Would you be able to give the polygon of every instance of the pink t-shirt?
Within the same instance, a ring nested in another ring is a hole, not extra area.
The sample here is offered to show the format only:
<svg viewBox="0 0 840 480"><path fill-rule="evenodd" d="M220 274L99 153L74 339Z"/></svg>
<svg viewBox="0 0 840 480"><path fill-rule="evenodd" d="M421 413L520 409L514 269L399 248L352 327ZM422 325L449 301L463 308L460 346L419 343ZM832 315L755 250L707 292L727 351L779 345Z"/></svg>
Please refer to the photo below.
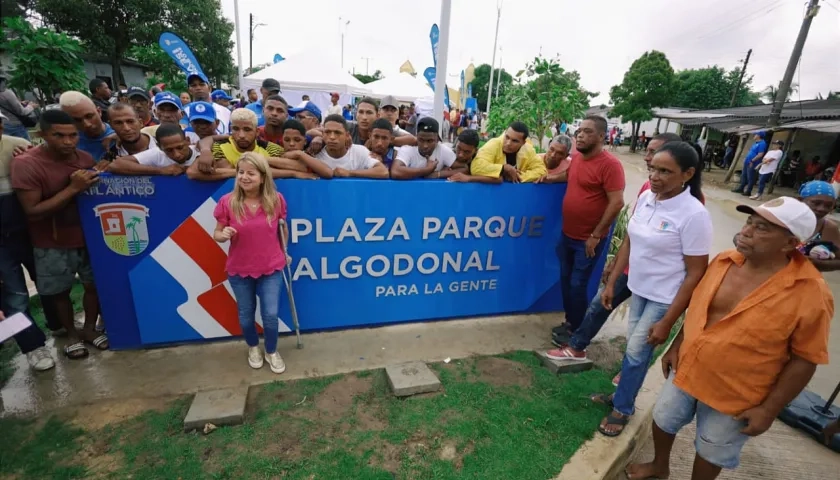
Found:
<svg viewBox="0 0 840 480"><path fill-rule="evenodd" d="M285 198L278 192L278 204L271 222L267 221L266 214L260 205L254 214L245 206L244 217L240 220L236 219L230 208L230 200L231 194L224 195L217 204L214 211L214 216L218 222L224 226L232 227L238 231L230 240L230 245L225 270L228 275L257 278L261 276L268 275L284 268L286 264L286 258L278 236L278 225L279 219L286 219L287 209Z"/></svg>
<svg viewBox="0 0 840 480"><path fill-rule="evenodd" d="M559 165L553 169L548 170L547 174L556 174L561 173L569 169L571 158L570 156L560 161Z"/></svg>

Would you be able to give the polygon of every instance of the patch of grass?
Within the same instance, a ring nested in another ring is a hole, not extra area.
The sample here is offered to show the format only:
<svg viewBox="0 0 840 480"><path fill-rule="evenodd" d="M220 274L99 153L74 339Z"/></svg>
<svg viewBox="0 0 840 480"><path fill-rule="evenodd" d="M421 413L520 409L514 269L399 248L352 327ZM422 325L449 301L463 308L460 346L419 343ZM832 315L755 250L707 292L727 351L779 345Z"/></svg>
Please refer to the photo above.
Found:
<svg viewBox="0 0 840 480"><path fill-rule="evenodd" d="M0 345L0 389L4 385L14 373L12 362L19 352L17 344L11 339ZM48 332L41 302L40 297L37 295L31 297L29 302L31 314L36 325L44 331ZM82 297L84 292L82 284L77 280L74 284L71 290L71 299L75 313L82 311Z"/></svg>
<svg viewBox="0 0 840 480"><path fill-rule="evenodd" d="M513 352L495 357L474 358L432 365L442 382L442 392L399 399L390 394L384 370L268 384L251 391L246 422L242 426L221 428L208 435L182 433L182 422L190 399L176 400L164 411L148 411L137 417L93 431L79 430L53 417L45 423L0 418L0 431L11 433L0 438L0 477L41 478L271 479L345 478L362 480L491 478L498 479L545 479L557 474L582 443L590 438L606 411L587 400L590 392L610 389L610 375L601 369L558 377L548 372L531 352Z"/></svg>

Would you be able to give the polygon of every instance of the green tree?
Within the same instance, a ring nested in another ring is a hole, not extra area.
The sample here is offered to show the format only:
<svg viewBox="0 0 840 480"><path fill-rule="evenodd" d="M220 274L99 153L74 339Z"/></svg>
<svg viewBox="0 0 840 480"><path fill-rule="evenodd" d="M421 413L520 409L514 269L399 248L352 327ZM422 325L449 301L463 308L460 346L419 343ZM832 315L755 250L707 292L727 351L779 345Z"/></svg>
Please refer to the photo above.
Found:
<svg viewBox="0 0 840 480"><path fill-rule="evenodd" d="M475 97L480 111L486 111L487 103L487 97L490 75L490 64L482 64L475 68L474 73L474 77L471 83L473 96ZM497 80L499 84L499 94L502 95L506 88L513 84L513 77L506 71L502 67L501 72L501 77L498 69L493 70L493 92L495 96Z"/></svg>
<svg viewBox="0 0 840 480"><path fill-rule="evenodd" d="M30 91L34 93L43 108L56 94L66 90L83 90L87 87L82 57L83 49L80 42L66 35L45 27L35 28L21 17L11 17L4 20L4 38L2 49L10 52L14 70L10 73L9 86L19 93Z"/></svg>
<svg viewBox="0 0 840 480"><path fill-rule="evenodd" d="M773 103L778 93L779 88L778 86L768 85L761 93L761 97L768 103ZM792 82L785 98L785 102L791 102L792 94L797 92L799 88L798 83Z"/></svg>
<svg viewBox="0 0 840 480"><path fill-rule="evenodd" d="M737 68L727 71L717 65L704 68L683 70L676 73L674 95L670 102L674 106L696 109L716 109L729 107L733 91L740 76L740 69ZM755 93L750 90L753 76L746 76L740 87L733 106L745 106L755 104L757 100Z"/></svg>
<svg viewBox="0 0 840 480"><path fill-rule="evenodd" d="M622 83L611 88L610 93L611 101L614 105L611 111L611 115L616 117L620 116L623 122L632 122L632 129L631 152L635 150L640 123L653 118L653 108L667 106L672 99L675 82L674 70L664 53L655 51L645 52L642 56L635 60L624 76Z"/></svg>
<svg viewBox="0 0 840 480"><path fill-rule="evenodd" d="M354 77L364 84L367 84L379 80L383 78L383 76L380 70L376 70L373 75L369 75L360 73L353 74Z"/></svg>
<svg viewBox="0 0 840 480"><path fill-rule="evenodd" d="M541 142L552 125L564 121L568 122L581 117L589 105L589 99L598 94L588 92L580 86L580 77L577 71L567 71L560 66L558 58L549 59L539 56L527 64L525 69L517 74L520 84L511 84L493 105L488 120L488 129L494 135L499 134L514 120L523 121Z"/></svg>
<svg viewBox="0 0 840 480"><path fill-rule="evenodd" d="M6 19L8 18L24 16L26 12L31 6L31 0L0 0L0 18Z"/></svg>
<svg viewBox="0 0 840 480"><path fill-rule="evenodd" d="M77 0L70 2L63 0L34 0L35 8L46 23L81 39L94 52L105 54L110 58L114 74L113 83L123 82L124 78L119 65L133 45L157 45L159 35L164 31L172 31L178 34L191 46L201 67L215 85L236 78L231 53L233 42L229 39L235 27L222 16L219 0Z"/></svg>

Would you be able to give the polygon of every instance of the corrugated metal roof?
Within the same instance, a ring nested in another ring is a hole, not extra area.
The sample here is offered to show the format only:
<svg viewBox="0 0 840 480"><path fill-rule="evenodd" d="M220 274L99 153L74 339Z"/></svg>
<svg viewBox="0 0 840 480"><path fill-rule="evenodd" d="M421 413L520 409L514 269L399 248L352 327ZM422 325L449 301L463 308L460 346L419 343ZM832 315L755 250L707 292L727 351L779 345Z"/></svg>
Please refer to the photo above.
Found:
<svg viewBox="0 0 840 480"><path fill-rule="evenodd" d="M829 133L840 133L840 119L835 120L803 120L786 123L778 127L778 129L793 129L797 128Z"/></svg>
<svg viewBox="0 0 840 480"><path fill-rule="evenodd" d="M684 124L685 121L690 119L717 118L724 116L736 118L762 118L766 121L770 114L772 107L771 103L751 106L708 110L701 110L675 114L663 113L657 116L664 118L674 120ZM809 100L785 103L781 115L781 119L840 118L840 100Z"/></svg>

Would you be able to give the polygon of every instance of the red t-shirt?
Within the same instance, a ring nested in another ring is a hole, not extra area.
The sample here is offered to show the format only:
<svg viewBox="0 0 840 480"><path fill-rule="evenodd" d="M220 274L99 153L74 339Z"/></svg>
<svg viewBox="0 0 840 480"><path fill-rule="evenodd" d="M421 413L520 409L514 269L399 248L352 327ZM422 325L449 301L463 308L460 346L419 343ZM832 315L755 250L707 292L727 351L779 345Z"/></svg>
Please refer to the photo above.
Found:
<svg viewBox="0 0 840 480"><path fill-rule="evenodd" d="M94 167L93 156L83 151L77 149L75 157L68 161L56 159L44 145L33 149L12 160L11 168L12 187L16 190L36 190L41 192L41 200L49 199L65 189L70 183L70 175L78 169L90 169ZM28 225L32 244L39 248L58 248L62 249L83 248L85 244L76 198L53 214L37 220L30 220Z"/></svg>
<svg viewBox="0 0 840 480"><path fill-rule="evenodd" d="M608 204L607 192L623 191L625 187L625 179L623 167L618 159L607 151L603 151L594 157L585 161L580 151L574 154L569 168L567 189L562 208L563 222L562 230L565 235L573 239L584 240L588 239L601 219Z"/></svg>
<svg viewBox="0 0 840 480"><path fill-rule="evenodd" d="M258 127L258 139L263 141L268 142L274 143L278 145L283 146L283 139L282 130L279 135L273 136L267 134L263 125L262 127Z"/></svg>

